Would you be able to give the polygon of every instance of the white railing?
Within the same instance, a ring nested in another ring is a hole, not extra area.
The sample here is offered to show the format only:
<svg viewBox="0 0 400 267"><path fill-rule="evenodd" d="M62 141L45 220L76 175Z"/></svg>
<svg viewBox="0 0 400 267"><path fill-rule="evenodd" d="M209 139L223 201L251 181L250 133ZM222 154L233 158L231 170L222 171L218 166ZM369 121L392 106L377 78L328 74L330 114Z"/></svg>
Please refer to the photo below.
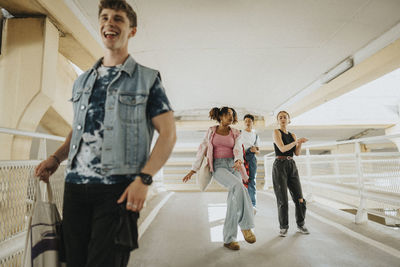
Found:
<svg viewBox="0 0 400 267"><path fill-rule="evenodd" d="M23 161L0 161L0 267L7 266L21 266L22 259L27 226L27 219L30 214L35 195L35 184L39 181L34 176L34 169L41 162L38 160L27 160ZM38 158L43 159L47 158L47 140L64 141L66 138L40 133L34 133L12 129L4 128L0 128L0 133L5 134L39 138L40 142ZM58 170L52 176L50 183L52 187L54 200L61 213L64 185L64 174L66 165L62 163Z"/></svg>
<svg viewBox="0 0 400 267"><path fill-rule="evenodd" d="M53 135L42 133L37 133L24 131L13 129L8 128L4 128L0 127L0 133L14 135L30 137L42 139L46 140L63 141L61 142L65 141L65 138L63 137Z"/></svg>
<svg viewBox="0 0 400 267"><path fill-rule="evenodd" d="M0 164L0 266L19 266L22 258L25 235L27 227L27 219L30 214L35 195L35 184L39 181L34 176L34 168L38 165L40 161L34 160L29 161L1 161ZM58 170L53 174L50 183L52 187L54 200L61 213L64 185L64 178L65 164L62 164Z"/></svg>
<svg viewBox="0 0 400 267"><path fill-rule="evenodd" d="M30 214L35 195L35 186L38 180L34 175L34 170L41 160L27 160L25 161L0 161L0 267L17 266L21 266L26 234L28 214ZM0 133L5 134L24 136L40 139L38 158L43 159L47 158L47 140L60 141L64 141L66 138L40 133L34 133L11 129L4 128L0 128ZM58 169L51 177L50 182L53 192L53 198L61 214L63 201L65 170L67 165L63 162ZM146 206L147 202L159 192L165 191L163 172L161 169L154 177L154 183L149 189L146 201L144 204Z"/></svg>
<svg viewBox="0 0 400 267"><path fill-rule="evenodd" d="M312 201L314 196L317 196L332 200L357 210L355 218L355 223L363 223L368 220L367 215L369 213L385 218L386 224L391 225L400 224L400 152L377 152L373 153L360 151L360 144L377 143L386 143L393 138L399 138L400 134L395 135L383 136L338 142L334 142L305 146L306 151L306 155L302 155L295 158L296 164L298 168L303 187L303 191L306 199ZM344 154L310 155L310 148L319 148L333 146L331 145L354 144L354 153ZM265 175L265 189L272 187L272 167L275 157L272 152L264 157Z"/></svg>

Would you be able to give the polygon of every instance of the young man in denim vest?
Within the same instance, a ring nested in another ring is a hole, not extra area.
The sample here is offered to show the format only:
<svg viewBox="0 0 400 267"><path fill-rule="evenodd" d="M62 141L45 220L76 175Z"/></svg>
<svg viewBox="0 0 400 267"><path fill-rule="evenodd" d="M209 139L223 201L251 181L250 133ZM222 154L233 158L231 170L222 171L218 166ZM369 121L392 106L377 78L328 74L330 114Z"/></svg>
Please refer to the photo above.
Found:
<svg viewBox="0 0 400 267"><path fill-rule="evenodd" d="M101 38L105 47L105 54L93 67L78 77L73 86L72 100L74 112L73 128L63 145L51 156L36 168L36 174L41 180L48 181L51 174L55 172L61 161L68 158L63 209L63 228L67 265L76 267L83 266L127 266L130 250L123 249L115 244L116 231L119 211L118 204L122 203L128 212L138 212L142 209L152 177L168 159L176 140L176 132L172 109L161 83L160 74L156 71L138 64L128 53L128 40L136 34L136 14L126 1L118 0L101 0L99 7L99 22ZM160 134L150 155L150 149L154 128Z"/></svg>

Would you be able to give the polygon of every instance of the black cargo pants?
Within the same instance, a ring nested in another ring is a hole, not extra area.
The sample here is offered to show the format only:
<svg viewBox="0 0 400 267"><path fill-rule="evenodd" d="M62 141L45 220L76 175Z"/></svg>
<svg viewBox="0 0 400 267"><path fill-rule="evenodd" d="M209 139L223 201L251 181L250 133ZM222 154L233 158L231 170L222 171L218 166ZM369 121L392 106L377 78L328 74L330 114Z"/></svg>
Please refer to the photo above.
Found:
<svg viewBox="0 0 400 267"><path fill-rule="evenodd" d="M295 204L296 210L295 209L296 222L298 226L302 226L305 224L306 204L305 198L302 203L298 200L303 198L301 186L298 171L294 159L277 159L274 161L272 174L274 190L277 200L278 214L280 226L281 229L289 229L288 218L288 196L287 189L289 189L290 193Z"/></svg>

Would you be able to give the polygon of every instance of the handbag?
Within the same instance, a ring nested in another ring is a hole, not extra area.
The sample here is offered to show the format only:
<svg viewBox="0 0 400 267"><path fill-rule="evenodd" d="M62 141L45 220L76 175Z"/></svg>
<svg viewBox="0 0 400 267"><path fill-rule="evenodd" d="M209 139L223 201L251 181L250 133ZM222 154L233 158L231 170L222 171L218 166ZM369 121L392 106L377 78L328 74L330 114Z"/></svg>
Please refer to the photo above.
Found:
<svg viewBox="0 0 400 267"><path fill-rule="evenodd" d="M212 173L210 172L210 168L208 162L208 158L205 156L204 155L201 166L198 172L197 173L196 181L201 191L205 191L211 182L212 177Z"/></svg>
<svg viewBox="0 0 400 267"><path fill-rule="evenodd" d="M243 162L246 172L247 176L249 176L249 163L246 158L246 152L243 144L242 143L243 156L244 162ZM243 184L247 189L248 187L249 182L248 181L246 182L243 181Z"/></svg>
<svg viewBox="0 0 400 267"><path fill-rule="evenodd" d="M248 156L255 157L255 154L252 152L249 151L249 149L247 154L243 144L242 145L243 153L244 165L246 172L249 177L250 173ZM247 188L248 188L248 186L249 182L245 182L243 181L244 186ZM256 139L254 143L254 145L256 145L258 137L258 134L256 134Z"/></svg>
<svg viewBox="0 0 400 267"><path fill-rule="evenodd" d="M40 182L36 182L36 196L29 220L23 260L23 266L28 267L57 267L66 266L66 264L62 262L64 254L64 249L62 237L62 221L60 215L54 202L50 184L46 182L47 190L48 202L45 202L42 198L40 186Z"/></svg>

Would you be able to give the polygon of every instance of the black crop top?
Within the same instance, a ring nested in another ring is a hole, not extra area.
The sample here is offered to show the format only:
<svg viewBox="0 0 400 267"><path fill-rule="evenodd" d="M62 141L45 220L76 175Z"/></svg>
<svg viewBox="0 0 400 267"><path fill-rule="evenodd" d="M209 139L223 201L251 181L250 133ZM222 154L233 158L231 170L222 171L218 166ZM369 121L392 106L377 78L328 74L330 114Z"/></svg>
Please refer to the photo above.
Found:
<svg viewBox="0 0 400 267"><path fill-rule="evenodd" d="M274 143L274 148L276 157L277 156L288 156L293 157L293 153L295 152L296 146L295 146L291 149L285 152L284 153L279 150L278 146ZM283 144L286 145L291 143L295 140L294 139L291 133L289 131L288 134L284 133L282 130L278 129L281 133Z"/></svg>

